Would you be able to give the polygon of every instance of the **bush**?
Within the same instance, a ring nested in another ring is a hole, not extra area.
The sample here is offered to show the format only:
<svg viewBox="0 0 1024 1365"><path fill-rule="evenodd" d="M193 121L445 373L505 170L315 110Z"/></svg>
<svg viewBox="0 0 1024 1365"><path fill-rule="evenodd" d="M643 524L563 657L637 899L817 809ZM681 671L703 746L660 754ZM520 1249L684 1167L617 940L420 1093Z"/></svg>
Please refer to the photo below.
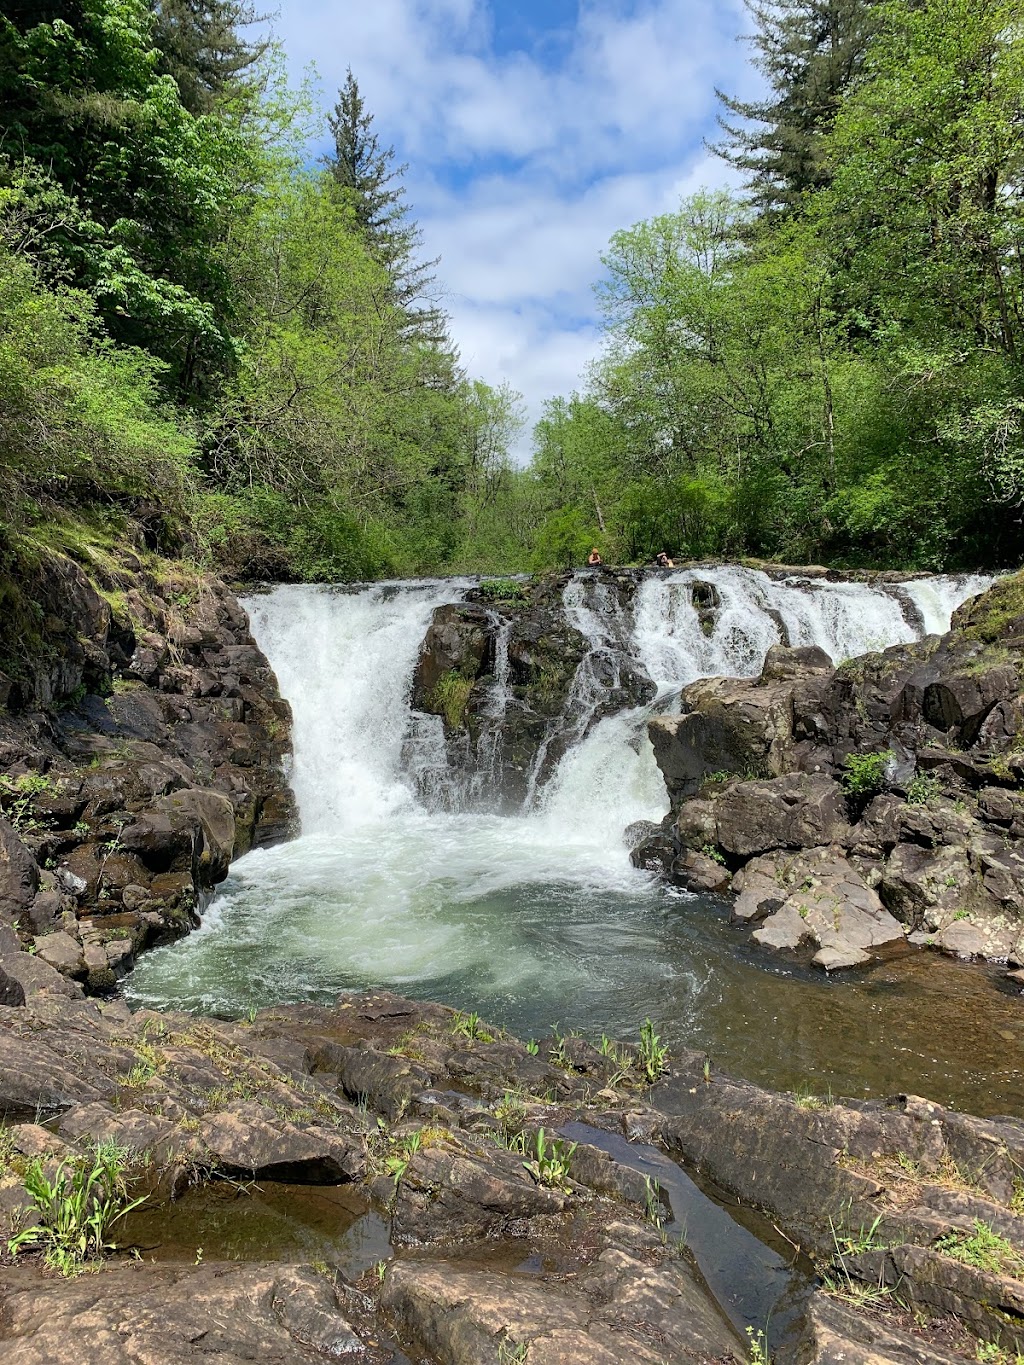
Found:
<svg viewBox="0 0 1024 1365"><path fill-rule="evenodd" d="M886 786L888 769L895 756L890 750L884 752L862 755L850 755L845 762L846 771L843 775L842 780L848 794L855 798L868 798L883 790Z"/></svg>
<svg viewBox="0 0 1024 1365"><path fill-rule="evenodd" d="M482 598L487 601L499 601L506 602L527 600L528 594L528 588L526 584L514 579L502 578L504 579L485 579L480 582L477 591Z"/></svg>
<svg viewBox="0 0 1024 1365"><path fill-rule="evenodd" d="M450 729L455 730L463 725L466 710L473 683L456 670L451 670L442 676L430 693L427 700L431 710L436 714L441 715Z"/></svg>

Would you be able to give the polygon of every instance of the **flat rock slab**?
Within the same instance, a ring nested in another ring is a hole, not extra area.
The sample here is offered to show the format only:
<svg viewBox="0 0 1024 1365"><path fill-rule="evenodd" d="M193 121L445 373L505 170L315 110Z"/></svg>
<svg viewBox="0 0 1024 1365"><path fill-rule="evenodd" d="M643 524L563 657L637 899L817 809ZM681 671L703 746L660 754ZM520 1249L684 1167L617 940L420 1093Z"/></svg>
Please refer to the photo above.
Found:
<svg viewBox="0 0 1024 1365"><path fill-rule="evenodd" d="M382 1305L438 1360L466 1365L491 1365L526 1346L529 1365L665 1365L670 1361L698 1360L735 1361L745 1360L745 1352L696 1285L686 1264L678 1261L654 1267L614 1247L602 1254L592 1268L577 1280L555 1284L505 1274L463 1270L448 1263L401 1262L388 1272Z"/></svg>
<svg viewBox="0 0 1024 1365"><path fill-rule="evenodd" d="M72 1280L45 1278L33 1270L0 1271L0 1357L22 1365L78 1365L87 1360L110 1365L174 1365L178 1362L213 1361L220 1365L259 1361L264 1365L298 1365L340 1357L357 1365L377 1365L391 1354L366 1345L347 1320L330 1279L304 1266L213 1264L198 1266L116 1266Z"/></svg>
<svg viewBox="0 0 1024 1365"><path fill-rule="evenodd" d="M922 1338L911 1336L872 1317L860 1314L819 1292L813 1296L808 1306L806 1317L807 1332L806 1357L817 1365L963 1365L964 1356L953 1354Z"/></svg>
<svg viewBox="0 0 1024 1365"><path fill-rule="evenodd" d="M334 1129L314 1125L300 1127L281 1118L265 1106L243 1101L204 1120L200 1128L200 1138L220 1169L250 1173L256 1178L314 1184L337 1184L357 1178L366 1171L362 1142Z"/></svg>
<svg viewBox="0 0 1024 1365"><path fill-rule="evenodd" d="M751 936L763 946L778 950L795 950L808 941L819 950L812 961L827 972L863 965L871 960L869 949L904 938L907 929L886 910L877 894L838 850L822 847L795 856L778 853L758 859L734 880L740 892L732 917L739 922L763 921Z"/></svg>

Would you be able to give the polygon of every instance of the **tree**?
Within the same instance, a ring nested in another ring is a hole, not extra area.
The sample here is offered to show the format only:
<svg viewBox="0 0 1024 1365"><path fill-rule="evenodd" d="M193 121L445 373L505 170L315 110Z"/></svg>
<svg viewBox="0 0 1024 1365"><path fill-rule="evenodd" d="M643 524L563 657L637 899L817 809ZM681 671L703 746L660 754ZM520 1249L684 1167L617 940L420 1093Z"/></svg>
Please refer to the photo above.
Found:
<svg viewBox="0 0 1024 1365"><path fill-rule="evenodd" d="M924 0L921 4L885 3L878 8L880 26L861 81L846 102L830 144L837 177L825 205L825 224L844 266L846 305L858 312L908 393L928 397L920 440L930 440L969 475L983 472L992 489L1020 504L1024 499L1024 258L1024 56L1018 0Z"/></svg>
<svg viewBox="0 0 1024 1365"><path fill-rule="evenodd" d="M366 108L355 77L349 68L335 108L328 119L335 146L333 157L328 158L328 166L347 203L351 206L358 226L371 252L387 271L392 283L394 301L405 313L412 328L437 341L444 334L443 315L433 304L420 302L428 298L435 279L430 273L438 260L423 262L416 260L423 236L409 216L409 206L404 202L406 191L401 181L408 166L395 164L395 147L382 148L377 134L373 132L373 116Z"/></svg>
<svg viewBox="0 0 1024 1365"><path fill-rule="evenodd" d="M171 76L176 82L182 104L193 114L208 113L227 97L240 94L252 97L254 84L251 73L270 46L267 39L248 41L241 36L240 30L264 23L268 16L258 13L247 0L150 0L154 17L152 39L160 54L158 72Z"/></svg>
<svg viewBox="0 0 1024 1365"><path fill-rule="evenodd" d="M743 0L757 27L750 40L758 52L753 64L767 80L771 93L764 101L744 101L716 91L728 114L756 127L742 127L718 117L726 137L711 149L745 174L749 199L762 213L793 212L805 194L828 184L830 172L822 141L833 125L843 95L861 65L873 25L872 0Z"/></svg>
<svg viewBox="0 0 1024 1365"><path fill-rule="evenodd" d="M156 71L159 58L151 43L152 17L144 0L80 0L80 21L73 27L63 19L20 30L0 16L0 112L7 131L0 163L0 189L17 202L25 226L22 243L52 280L68 280L89 291L109 332L117 340L148 350L170 364L171 378L192 392L208 384L211 373L232 362L234 347L229 328L229 279L221 247L227 221L241 208L255 169L253 148L233 121L208 115L196 117L183 107L174 81Z"/></svg>

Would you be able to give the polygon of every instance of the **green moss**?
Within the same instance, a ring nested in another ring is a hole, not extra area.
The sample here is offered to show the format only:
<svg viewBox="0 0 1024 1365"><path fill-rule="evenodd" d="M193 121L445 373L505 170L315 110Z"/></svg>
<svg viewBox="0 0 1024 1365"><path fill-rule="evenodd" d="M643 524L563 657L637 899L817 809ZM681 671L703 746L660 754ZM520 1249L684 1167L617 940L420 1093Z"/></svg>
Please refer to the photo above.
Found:
<svg viewBox="0 0 1024 1365"><path fill-rule="evenodd" d="M989 590L960 610L961 633L967 638L994 644L1010 636L1024 633L1024 570L996 581Z"/></svg>

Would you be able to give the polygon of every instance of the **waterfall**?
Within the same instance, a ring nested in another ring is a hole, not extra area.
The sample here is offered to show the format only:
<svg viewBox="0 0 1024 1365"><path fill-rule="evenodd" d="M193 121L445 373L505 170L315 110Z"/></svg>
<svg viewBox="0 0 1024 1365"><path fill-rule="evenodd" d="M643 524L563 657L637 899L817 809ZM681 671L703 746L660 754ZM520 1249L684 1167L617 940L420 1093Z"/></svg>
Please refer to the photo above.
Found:
<svg viewBox="0 0 1024 1365"><path fill-rule="evenodd" d="M948 625L948 613L985 580L916 580L905 585L836 583L730 567L608 578L583 571L567 582L561 607L587 646L550 742L549 774L529 810L499 815L491 775L501 770L501 721L521 704L510 666L514 621L498 604L485 611L494 654L475 712L474 771L453 770L451 742L439 717L413 710L410 694L419 651L436 608L465 600L471 580L436 580L342 588L285 585L246 600L254 632L294 712L293 782L301 813L301 838L239 858L195 935L144 955L127 986L130 997L148 1004L235 1013L275 1001L336 998L339 991L382 985L480 1011L529 1037L558 1020L632 1037L646 1012L672 1023L678 1039L698 1029L714 1008L727 963L670 893L630 864L621 832L636 819L661 819L668 802L646 733L652 706L636 706L622 680L642 674L656 682L661 706L687 681L710 673L757 674L767 649L780 641L822 645L835 659ZM738 984L729 1020L751 992Z"/></svg>
<svg viewBox="0 0 1024 1365"><path fill-rule="evenodd" d="M625 667L641 670L654 680L662 699L703 675L755 676L774 644L818 645L836 661L947 628L952 610L992 580L977 576L914 579L903 583L836 582L803 576L774 578L759 570L729 566L644 576L630 601L600 574L581 572L567 581L562 600L566 618L588 643L561 713L549 726L534 757L524 809L567 831L601 830L607 838L635 819L658 817L665 798L646 736L647 707L614 710ZM305 834L330 833L372 825L421 806L459 810L494 809L503 720L513 697L509 674L510 618L489 610L496 641L494 675L485 696L473 765L452 771L441 718L410 709L410 681L422 641L436 607L462 601L473 580L448 579L347 588L283 586L246 600L254 635L267 655L294 712L294 786ZM554 743L558 760L545 787L540 781Z"/></svg>
<svg viewBox="0 0 1024 1365"><path fill-rule="evenodd" d="M304 833L329 832L371 824L414 804L414 787L402 758L409 731L407 695L420 644L436 607L461 600L467 584L453 579L398 584L384 583L357 589L286 585L244 600L254 634L276 673L281 692L293 704L293 782ZM443 764L443 742L437 717L422 718L437 725L423 727L418 753L421 764Z"/></svg>

